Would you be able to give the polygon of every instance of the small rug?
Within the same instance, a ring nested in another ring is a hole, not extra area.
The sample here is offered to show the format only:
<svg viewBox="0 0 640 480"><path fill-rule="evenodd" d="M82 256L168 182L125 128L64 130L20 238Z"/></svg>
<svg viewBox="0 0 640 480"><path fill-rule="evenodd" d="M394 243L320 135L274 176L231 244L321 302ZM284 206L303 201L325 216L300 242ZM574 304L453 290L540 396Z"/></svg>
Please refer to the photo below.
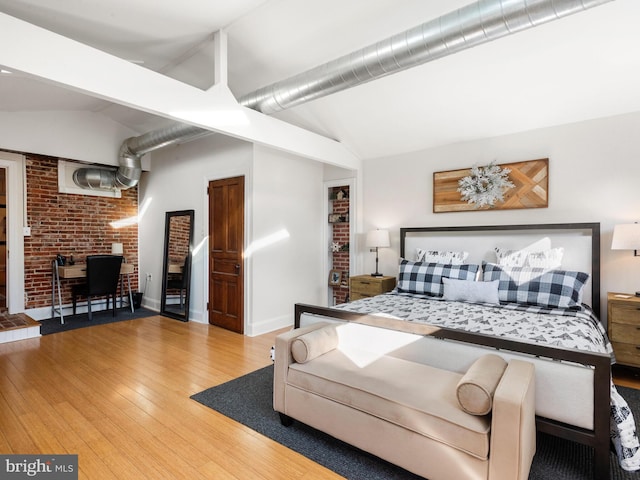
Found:
<svg viewBox="0 0 640 480"><path fill-rule="evenodd" d="M280 424L279 416L272 407L273 366L269 366L191 396L195 400L301 454L350 480L417 480L423 478L418 476L296 421L288 428ZM545 434L539 433L536 453L528 480L592 480L592 466L593 452L592 448ZM618 391L628 402L636 418L640 418L640 391L623 387L617 387ZM610 453L611 480L627 480L640 478L640 473L626 472L620 468L615 453Z"/></svg>
<svg viewBox="0 0 640 480"><path fill-rule="evenodd" d="M45 335L87 327L117 322L137 319L157 315L160 313L143 308L136 309L133 313L129 308L121 308L116 310L116 316L114 317L111 310L104 310L92 313L92 321L89 321L87 313L72 315L64 315L64 324L61 324L59 317L44 320L40 321L41 327L40 329L41 335Z"/></svg>

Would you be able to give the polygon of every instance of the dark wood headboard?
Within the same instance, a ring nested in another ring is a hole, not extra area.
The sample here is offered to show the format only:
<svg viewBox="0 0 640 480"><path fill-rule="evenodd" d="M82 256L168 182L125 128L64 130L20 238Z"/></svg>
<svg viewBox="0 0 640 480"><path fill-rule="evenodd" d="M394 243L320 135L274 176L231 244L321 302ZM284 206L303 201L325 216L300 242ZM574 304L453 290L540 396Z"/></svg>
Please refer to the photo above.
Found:
<svg viewBox="0 0 640 480"><path fill-rule="evenodd" d="M409 239L416 236L422 239L428 239L430 235L435 236L449 234L464 241L465 234L477 234L491 236L494 232L497 238L502 240L512 234L548 235L552 237L556 234L574 234L590 238L587 242L590 247L590 252L585 252L585 258L590 259L590 265L584 265L583 271L589 270L591 286L591 307L599 318L601 314L600 287L600 223L565 223L559 224L490 225L474 226L416 227L404 227L400 229L400 256L405 259L408 253L407 244ZM465 250L473 249L473 245L468 243L464 245ZM476 256L473 263L481 261Z"/></svg>

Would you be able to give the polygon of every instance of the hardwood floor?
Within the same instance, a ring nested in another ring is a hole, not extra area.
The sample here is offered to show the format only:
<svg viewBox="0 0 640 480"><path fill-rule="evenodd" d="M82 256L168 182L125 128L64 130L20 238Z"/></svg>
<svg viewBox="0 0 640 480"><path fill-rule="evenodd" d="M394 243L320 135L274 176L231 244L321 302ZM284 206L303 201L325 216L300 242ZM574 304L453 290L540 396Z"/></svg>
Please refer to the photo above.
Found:
<svg viewBox="0 0 640 480"><path fill-rule="evenodd" d="M159 316L99 326L9 343L0 344L0 452L22 454L78 454L80 479L272 479L337 479L341 477L296 453L190 399L190 395L270 364L269 351L277 332L251 338L215 327L196 323L184 323ZM640 388L640 374L637 370L613 369L615 383Z"/></svg>
<svg viewBox="0 0 640 480"><path fill-rule="evenodd" d="M81 329L0 345L0 452L22 454L79 454L79 478L88 479L302 479L336 479L341 477L298 454L190 399L190 395L270 364L269 351L277 332L253 338L243 336L212 326L195 323L184 323L159 316Z"/></svg>

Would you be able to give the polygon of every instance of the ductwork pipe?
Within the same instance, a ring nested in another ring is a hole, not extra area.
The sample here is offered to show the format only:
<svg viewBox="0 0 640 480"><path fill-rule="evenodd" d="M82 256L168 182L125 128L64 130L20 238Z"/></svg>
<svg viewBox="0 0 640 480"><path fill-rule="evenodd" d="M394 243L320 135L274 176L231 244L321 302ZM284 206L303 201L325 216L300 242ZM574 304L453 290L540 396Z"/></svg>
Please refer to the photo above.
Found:
<svg viewBox="0 0 640 480"><path fill-rule="evenodd" d="M304 103L312 100L378 79L484 43L606 3L612 0L481 0L433 20L285 80L257 90L241 99L243 105L269 115Z"/></svg>
<svg viewBox="0 0 640 480"><path fill-rule="evenodd" d="M266 114L272 114L342 90L366 83L493 40L607 3L613 0L481 0L450 13L290 78L259 89L240 98L239 104ZM115 182L110 188L128 188L137 184L140 174L140 157L146 153L173 144L182 143L214 132L184 124L179 124L167 129L153 131L139 137L130 138L123 143L120 156L120 167L115 177L124 177L122 184L130 187L119 187ZM82 173L77 179L90 177Z"/></svg>
<svg viewBox="0 0 640 480"><path fill-rule="evenodd" d="M149 132L137 137L131 137L124 141L120 148L119 155L119 168L115 171L110 171L94 168L85 168L77 169L73 174L74 183L81 188L107 190L132 188L138 184L142 172L141 159L144 154L160 148L175 144L183 143L213 133L208 130L185 124L177 124L167 128Z"/></svg>

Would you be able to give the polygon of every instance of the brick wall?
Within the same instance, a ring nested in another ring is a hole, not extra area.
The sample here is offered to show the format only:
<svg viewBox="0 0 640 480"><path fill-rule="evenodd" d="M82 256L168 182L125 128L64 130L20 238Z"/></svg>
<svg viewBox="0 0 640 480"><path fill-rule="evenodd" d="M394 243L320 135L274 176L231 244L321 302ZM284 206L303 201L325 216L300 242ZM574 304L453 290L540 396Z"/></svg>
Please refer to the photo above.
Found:
<svg viewBox="0 0 640 480"><path fill-rule="evenodd" d="M51 262L58 253L68 257L73 255L75 262L83 262L87 254L110 254L112 242L123 243L124 256L127 262L136 265L136 272L131 277L133 291L138 288L138 229L136 225L115 229L109 223L137 215L137 187L122 191L122 198L115 198L59 193L57 182L57 158L40 155L25 154L26 158L28 224L31 228L31 236L25 237L25 309L51 306ZM71 302L71 285L82 280L62 280L63 305Z"/></svg>
<svg viewBox="0 0 640 480"><path fill-rule="evenodd" d="M336 304L343 303L346 301L349 293L349 257L350 224L348 221L340 223L332 223L333 230L332 241L337 243L342 247L341 251L332 253L332 269L338 270L342 272L342 279L340 287L332 287L333 295ZM335 187L330 192L332 200L332 213L341 215L348 219L350 202L349 201L349 186ZM343 198L338 198L338 192L342 192Z"/></svg>
<svg viewBox="0 0 640 480"><path fill-rule="evenodd" d="M169 258L172 263L183 263L186 256L188 255L189 251L190 217L187 215L172 216L170 220L169 237Z"/></svg>
<svg viewBox="0 0 640 480"><path fill-rule="evenodd" d="M187 214L170 217L169 240L169 250L168 254L170 263L184 265L185 260L189 252L189 240L191 228L190 218ZM182 280L184 273L180 274L176 273L169 273L169 280ZM168 283L167 295L175 295L179 293L179 290L175 288L170 288Z"/></svg>

